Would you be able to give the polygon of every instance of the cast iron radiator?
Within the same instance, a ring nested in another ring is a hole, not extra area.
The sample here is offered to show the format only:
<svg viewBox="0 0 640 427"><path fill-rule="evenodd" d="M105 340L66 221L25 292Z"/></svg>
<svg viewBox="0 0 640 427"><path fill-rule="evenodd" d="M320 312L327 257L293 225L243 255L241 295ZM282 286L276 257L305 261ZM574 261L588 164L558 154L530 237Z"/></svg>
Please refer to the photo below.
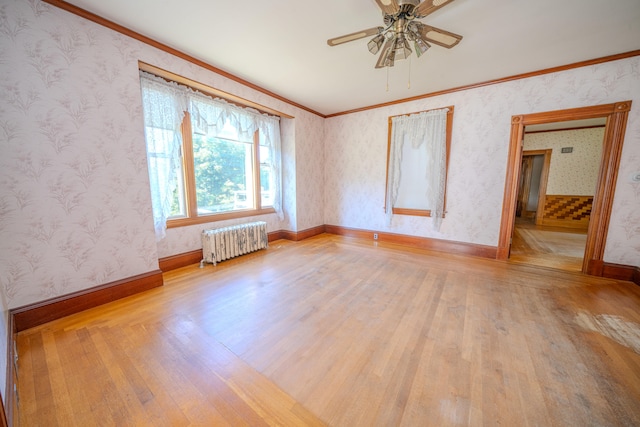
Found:
<svg viewBox="0 0 640 427"><path fill-rule="evenodd" d="M213 229L203 230L202 235L203 257L201 267L204 262L216 264L218 262L251 252L268 247L267 224L263 221L258 221L249 223L236 225Z"/></svg>

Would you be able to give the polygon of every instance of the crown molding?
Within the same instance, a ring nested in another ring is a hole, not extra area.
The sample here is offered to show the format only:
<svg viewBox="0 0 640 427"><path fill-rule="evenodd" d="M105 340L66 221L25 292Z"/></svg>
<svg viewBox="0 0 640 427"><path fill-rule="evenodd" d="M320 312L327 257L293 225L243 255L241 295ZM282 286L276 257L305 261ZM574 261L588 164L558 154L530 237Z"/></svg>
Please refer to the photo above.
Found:
<svg viewBox="0 0 640 427"><path fill-rule="evenodd" d="M243 85L293 106L301 109L321 117L325 118L326 116L310 108L290 100L259 86L205 62L194 57L123 26L93 13L62 0L42 0L46 3L81 17L139 41L175 56L193 64L213 72Z"/></svg>
<svg viewBox="0 0 640 427"><path fill-rule="evenodd" d="M559 72L578 68L640 56L640 49L627 52L569 64L515 75L486 81L452 88L388 102L331 114L325 116L325 118L329 118L395 105L438 96L477 88L499 84L507 82Z"/></svg>
<svg viewBox="0 0 640 427"><path fill-rule="evenodd" d="M241 78L157 41L100 16L62 0L43 0L44 2L86 19L159 49L208 70L274 98L323 118L330 118L414 101L456 92L467 90L553 73L634 57L640 55L640 49L631 51L554 67L471 84L401 99L397 100L326 115L290 100Z"/></svg>

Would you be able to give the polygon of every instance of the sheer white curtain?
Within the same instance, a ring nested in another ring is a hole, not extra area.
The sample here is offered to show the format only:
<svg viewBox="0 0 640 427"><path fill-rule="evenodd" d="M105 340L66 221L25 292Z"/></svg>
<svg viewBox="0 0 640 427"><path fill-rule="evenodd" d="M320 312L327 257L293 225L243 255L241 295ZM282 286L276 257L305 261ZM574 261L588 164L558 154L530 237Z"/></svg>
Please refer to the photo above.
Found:
<svg viewBox="0 0 640 427"><path fill-rule="evenodd" d="M273 207L276 212L279 219L283 221L284 215L282 206L281 159L281 142L280 121L279 117L261 115L258 121L258 125L261 134L260 145L268 147L271 161L271 178L274 185L273 203Z"/></svg>
<svg viewBox="0 0 640 427"><path fill-rule="evenodd" d="M237 138L241 141L252 141L254 132L259 129L260 135L260 145L268 147L271 161L271 178L274 185L273 194L273 207L280 220L284 218L282 207L281 186L281 148L280 125L279 117L262 114L255 109L238 107L221 99L213 98L193 91L190 95L190 112L195 132L199 132L205 135L220 136L227 124L237 131Z"/></svg>
<svg viewBox="0 0 640 427"><path fill-rule="evenodd" d="M423 165L426 185L426 198L424 205L430 210L434 229L439 230L444 213L444 199L446 180L446 133L448 108L408 115L392 117L392 123L391 148L390 146L386 212L387 224L391 223L393 212L393 207L397 207L398 194L403 176L402 170L404 145L409 143L413 149L425 150L427 163Z"/></svg>
<svg viewBox="0 0 640 427"><path fill-rule="evenodd" d="M140 72L141 79L142 99L148 159L148 164L152 202L154 225L157 240L163 239L166 234L166 222L170 214L174 191L176 190L178 172L181 167L181 159L182 137L180 128L187 106L187 98L184 89L175 83L169 83L162 79L147 73Z"/></svg>

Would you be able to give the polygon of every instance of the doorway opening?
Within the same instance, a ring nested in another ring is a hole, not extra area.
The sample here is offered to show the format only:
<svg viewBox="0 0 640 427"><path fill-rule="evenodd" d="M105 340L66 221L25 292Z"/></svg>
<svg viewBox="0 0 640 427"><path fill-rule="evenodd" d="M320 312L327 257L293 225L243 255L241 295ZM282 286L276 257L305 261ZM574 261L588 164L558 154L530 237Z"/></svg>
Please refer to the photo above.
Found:
<svg viewBox="0 0 640 427"><path fill-rule="evenodd" d="M561 122L601 118L605 120L605 125L601 157L598 168L595 193L593 197L590 217L587 228L584 256L580 270L588 274L602 275L604 264L603 258L618 170L628 115L631 105L631 100L620 103L516 116L512 117L511 133L505 185L505 192L497 254L496 259L508 260L512 247L512 239L515 228L524 146L525 127Z"/></svg>
<svg viewBox="0 0 640 427"><path fill-rule="evenodd" d="M509 259L514 262L523 263L572 271L582 271L588 227L597 180L602 150L606 120L601 118L587 120L578 120L529 126L525 127L516 211L516 215Z"/></svg>

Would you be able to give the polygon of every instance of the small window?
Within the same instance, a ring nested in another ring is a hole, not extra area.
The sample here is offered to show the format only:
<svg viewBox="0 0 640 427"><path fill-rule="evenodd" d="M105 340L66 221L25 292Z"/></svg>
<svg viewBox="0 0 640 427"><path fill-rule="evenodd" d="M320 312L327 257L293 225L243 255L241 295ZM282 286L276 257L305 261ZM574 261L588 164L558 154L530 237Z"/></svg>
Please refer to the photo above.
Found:
<svg viewBox="0 0 640 427"><path fill-rule="evenodd" d="M445 213L446 185L454 107L450 106L442 109L432 110L389 118L389 131L385 209L390 224L392 215L408 215L434 217L434 225L438 226Z"/></svg>

